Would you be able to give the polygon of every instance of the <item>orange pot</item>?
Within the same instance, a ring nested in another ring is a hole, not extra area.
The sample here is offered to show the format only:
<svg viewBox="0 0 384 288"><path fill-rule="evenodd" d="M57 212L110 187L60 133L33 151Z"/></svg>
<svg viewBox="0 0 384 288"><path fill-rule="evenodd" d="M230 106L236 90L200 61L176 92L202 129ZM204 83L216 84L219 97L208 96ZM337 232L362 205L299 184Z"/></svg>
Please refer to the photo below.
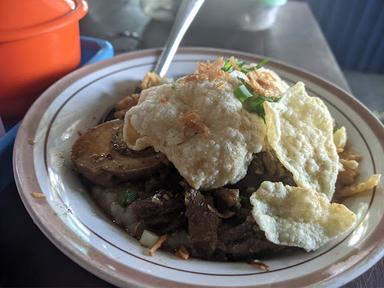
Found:
<svg viewBox="0 0 384 288"><path fill-rule="evenodd" d="M0 116L7 121L12 121L21 119L34 100L48 87L58 79L78 66L80 62L80 39L78 22L86 13L88 8L85 0L0 0L0 105Z"/></svg>

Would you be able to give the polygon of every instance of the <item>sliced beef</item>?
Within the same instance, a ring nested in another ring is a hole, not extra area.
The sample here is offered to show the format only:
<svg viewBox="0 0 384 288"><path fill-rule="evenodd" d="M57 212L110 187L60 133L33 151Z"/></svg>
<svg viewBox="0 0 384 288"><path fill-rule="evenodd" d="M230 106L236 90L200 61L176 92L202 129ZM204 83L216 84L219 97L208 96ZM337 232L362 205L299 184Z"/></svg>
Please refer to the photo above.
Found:
<svg viewBox="0 0 384 288"><path fill-rule="evenodd" d="M243 195L249 197L252 192L260 186L263 181L282 182L286 185L296 186L291 173L282 165L273 152L269 151L264 151L266 152L257 153L252 161L249 165L247 175L240 181L230 188L239 188ZM248 189L252 187L255 189Z"/></svg>
<svg viewBox="0 0 384 288"><path fill-rule="evenodd" d="M132 210L138 222L142 222L147 229L159 234L165 234L173 232L185 226L186 222L184 212L185 208L183 195L178 194L174 194L165 190L161 190L152 196L144 199L137 200L131 204L129 208Z"/></svg>
<svg viewBox="0 0 384 288"><path fill-rule="evenodd" d="M260 154L264 167L264 172L258 175L262 176L270 181L275 182L281 181L282 182L286 185L295 185L292 174L283 166L274 153L268 151ZM256 175L258 171L255 171Z"/></svg>
<svg viewBox="0 0 384 288"><path fill-rule="evenodd" d="M227 260L242 260L251 259L255 257L268 255L268 253L275 253L280 251L285 248L282 246L278 246L270 242L265 238L264 233L259 228L252 216L248 216L246 220L242 224L235 226L224 224L220 225L218 232L219 241L216 254L221 256L222 259L224 254Z"/></svg>
<svg viewBox="0 0 384 288"><path fill-rule="evenodd" d="M169 234L168 235L167 240L161 248L168 251L172 253L174 253L183 247L189 251L191 251L192 244L189 236L185 230L179 230L173 233Z"/></svg>
<svg viewBox="0 0 384 288"><path fill-rule="evenodd" d="M217 231L220 223L219 217L210 209L206 198L199 191L192 189L188 189L185 193L186 216L188 220L188 233L190 237L192 251L192 255L200 258L209 259L216 249L218 241Z"/></svg>

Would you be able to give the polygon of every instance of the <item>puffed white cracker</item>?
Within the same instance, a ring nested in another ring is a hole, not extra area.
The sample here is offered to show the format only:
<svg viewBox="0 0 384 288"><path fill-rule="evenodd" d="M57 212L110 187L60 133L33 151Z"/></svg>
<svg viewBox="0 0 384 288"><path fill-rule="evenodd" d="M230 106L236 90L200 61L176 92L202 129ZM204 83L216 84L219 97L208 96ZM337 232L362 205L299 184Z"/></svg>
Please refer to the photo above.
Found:
<svg viewBox="0 0 384 288"><path fill-rule="evenodd" d="M266 126L267 124L267 141L284 167L291 172L296 183L299 187L309 188L326 194L330 200L335 190L335 185L339 168L339 159L333 137L333 120L326 106L321 99L314 97L310 97L305 90L305 86L302 82L298 82L284 93L281 100L273 103L267 102L264 103Z"/></svg>
<svg viewBox="0 0 384 288"><path fill-rule="evenodd" d="M253 154L261 151L265 140L265 124L262 118L243 109L242 104L233 94L234 87L230 82L218 80L211 81L204 80L200 81L181 81L170 84L165 84L147 89L142 92L138 104L129 110L125 115L124 138L130 149L140 150L151 145L157 151L164 153L188 183L195 189L210 189L224 186L229 183L236 183L246 175L249 163L253 160ZM192 115L196 125L201 124L207 133L192 133L183 121L185 115ZM135 134L131 141L129 134Z"/></svg>
<svg viewBox="0 0 384 288"><path fill-rule="evenodd" d="M344 232L348 231L352 227L356 220L356 215L342 204L330 203L325 195L309 189L299 187L285 186L280 182L274 182L264 181L257 191L252 194L250 200L253 207L252 214L260 229L264 231L267 239L275 244L299 247L303 248L309 252L317 249Z"/></svg>
<svg viewBox="0 0 384 288"><path fill-rule="evenodd" d="M335 131L333 135L334 141L335 144L338 149L344 149L346 145L347 141L347 135L346 130L344 126L341 127Z"/></svg>

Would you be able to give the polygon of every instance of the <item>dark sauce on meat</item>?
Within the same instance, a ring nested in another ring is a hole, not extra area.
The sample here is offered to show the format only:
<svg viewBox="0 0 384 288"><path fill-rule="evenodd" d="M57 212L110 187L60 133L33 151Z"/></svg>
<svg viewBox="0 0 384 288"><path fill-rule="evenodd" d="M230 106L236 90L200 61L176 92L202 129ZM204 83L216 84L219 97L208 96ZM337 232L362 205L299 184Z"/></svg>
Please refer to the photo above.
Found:
<svg viewBox="0 0 384 288"><path fill-rule="evenodd" d="M159 235L168 235L160 249L174 253L180 249L186 250L191 257L220 261L245 261L257 258L264 258L291 250L298 249L275 245L267 240L250 213L252 209L249 198L263 181L281 181L286 184L295 185L292 176L270 152L262 152L257 154L249 166L247 175L239 183L208 191L198 191L188 185L170 162L161 160L166 157L150 148L138 152L129 149L123 140L122 121L115 120L96 126L80 137L73 147L72 158L75 168L83 178L90 193L103 211L117 224L133 237L139 239L145 229ZM100 155L111 155L110 159L95 162L93 158ZM126 170L118 170L122 166Z"/></svg>
<svg viewBox="0 0 384 288"><path fill-rule="evenodd" d="M209 260L222 261L246 261L252 259L267 258L271 256L295 249L276 245L268 241L251 215L251 206L249 199L252 189L247 188L252 187L257 188L261 182L261 178L266 179L266 175L270 176L269 180L289 182L289 175L276 173L270 175L266 172L269 168L265 167L267 156L262 153L251 164L247 176L237 184L209 191L199 191L192 188L185 182L174 167L170 165L154 173L148 179L122 183L112 188L107 188L87 183L92 195L98 204L113 220L133 237L140 239L142 232L148 230L159 235L167 234L167 239L160 249L173 253L182 248L187 250L191 257ZM137 191L137 198L126 207L122 207L118 201L119 193L123 193L127 186L132 187ZM258 172L255 167L266 169L258 180Z"/></svg>

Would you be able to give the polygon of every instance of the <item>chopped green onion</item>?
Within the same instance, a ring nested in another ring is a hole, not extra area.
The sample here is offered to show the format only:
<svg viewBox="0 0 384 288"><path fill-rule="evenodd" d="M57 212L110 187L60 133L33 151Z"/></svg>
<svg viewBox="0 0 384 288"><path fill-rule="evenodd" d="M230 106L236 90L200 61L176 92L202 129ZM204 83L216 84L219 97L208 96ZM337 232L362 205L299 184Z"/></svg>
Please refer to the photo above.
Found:
<svg viewBox="0 0 384 288"><path fill-rule="evenodd" d="M256 65L256 69L258 69L262 67L270 61L266 59L263 59Z"/></svg>
<svg viewBox="0 0 384 288"><path fill-rule="evenodd" d="M262 117L266 116L265 115L263 104L265 102L264 97L254 97L247 99L247 100L244 104L246 110L252 113L255 113Z"/></svg>
<svg viewBox="0 0 384 288"><path fill-rule="evenodd" d="M244 106L246 110L252 113L256 113L257 114L264 119L265 115L264 107L263 105L265 101L270 102L277 102L282 98L280 97L274 98L262 96L263 95L256 95L250 98L249 98L244 102Z"/></svg>
<svg viewBox="0 0 384 288"><path fill-rule="evenodd" d="M249 66L246 65L246 62L239 60L237 60L236 64L239 69L242 73L247 74L252 71L256 70L262 67L267 63L270 61L266 59L262 59L257 65ZM231 72L235 70L235 69L229 60L225 60L223 67L220 69L223 70L225 72Z"/></svg>
<svg viewBox="0 0 384 288"><path fill-rule="evenodd" d="M249 68L245 67L242 67L241 70L242 73L247 74L252 71L253 71L255 67L254 66L252 67L247 67Z"/></svg>
<svg viewBox="0 0 384 288"><path fill-rule="evenodd" d="M243 103L243 102L247 100L248 98L253 97L253 95L244 84L242 84L234 90L234 94L239 101Z"/></svg>
<svg viewBox="0 0 384 288"><path fill-rule="evenodd" d="M117 200L120 205L125 208L126 207L138 198L138 194L136 190L132 187L128 187L128 188L120 192Z"/></svg>
<svg viewBox="0 0 384 288"><path fill-rule="evenodd" d="M241 67L241 72L244 72L242 73L247 74L252 71L259 69L265 65L265 64L269 62L270 61L266 59L262 59L257 65L255 65L247 67Z"/></svg>
<svg viewBox="0 0 384 288"><path fill-rule="evenodd" d="M230 72L234 70L233 66L232 65L229 60L225 60L223 67L221 69L225 72Z"/></svg>
<svg viewBox="0 0 384 288"><path fill-rule="evenodd" d="M239 68L242 68L246 63L246 62L239 60L238 59L236 63Z"/></svg>

